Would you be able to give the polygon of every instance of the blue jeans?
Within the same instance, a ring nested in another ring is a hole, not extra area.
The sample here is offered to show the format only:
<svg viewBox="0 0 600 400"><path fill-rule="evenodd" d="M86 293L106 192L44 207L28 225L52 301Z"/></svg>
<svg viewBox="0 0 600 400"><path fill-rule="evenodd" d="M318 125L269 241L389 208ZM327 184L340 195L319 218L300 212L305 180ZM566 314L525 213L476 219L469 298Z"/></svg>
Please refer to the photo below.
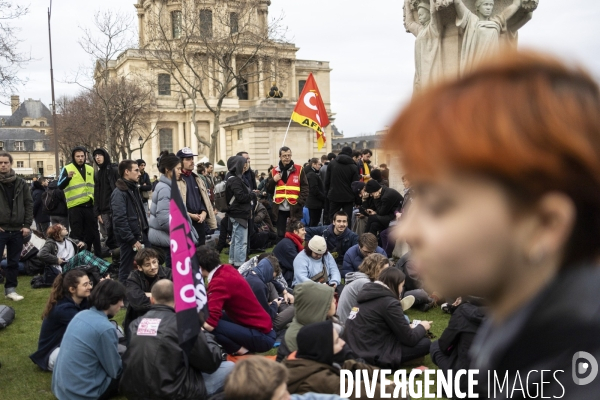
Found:
<svg viewBox="0 0 600 400"><path fill-rule="evenodd" d="M6 246L7 250L7 266L5 270L6 281L5 282L5 295L15 291L15 289L18 285L18 279L17 281L20 255L23 245L23 235L21 231L6 231L4 232L0 232L0 254L3 254Z"/></svg>
<svg viewBox="0 0 600 400"><path fill-rule="evenodd" d="M230 218L233 227L232 229L231 242L229 252L229 263L235 266L236 268L241 266L246 260L247 252L247 248L248 232L247 228L245 228L238 222L234 218Z"/></svg>
<svg viewBox="0 0 600 400"><path fill-rule="evenodd" d="M262 353L272 349L276 338L276 333L272 329L267 335L257 330L245 327L226 320L221 318L213 333L217 341L229 355L239 351L242 346L252 352Z"/></svg>
<svg viewBox="0 0 600 400"><path fill-rule="evenodd" d="M223 361L217 370L211 374L202 373L207 394L209 396L222 392L224 387L225 381L227 377L232 371L235 365L232 361Z"/></svg>

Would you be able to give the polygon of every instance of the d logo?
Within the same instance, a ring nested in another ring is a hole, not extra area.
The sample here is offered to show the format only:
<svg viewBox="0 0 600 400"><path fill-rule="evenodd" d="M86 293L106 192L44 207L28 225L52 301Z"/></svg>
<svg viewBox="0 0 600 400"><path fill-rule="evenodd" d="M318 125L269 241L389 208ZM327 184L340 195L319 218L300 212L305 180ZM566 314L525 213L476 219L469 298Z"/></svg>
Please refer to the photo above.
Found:
<svg viewBox="0 0 600 400"><path fill-rule="evenodd" d="M580 385L586 385L592 382L596 377L598 373L598 363L596 359L590 354L584 351L580 351L575 353L572 359L572 376L575 384ZM583 379L578 377L587 373L589 370L589 375ZM581 361L583 359L586 361Z"/></svg>

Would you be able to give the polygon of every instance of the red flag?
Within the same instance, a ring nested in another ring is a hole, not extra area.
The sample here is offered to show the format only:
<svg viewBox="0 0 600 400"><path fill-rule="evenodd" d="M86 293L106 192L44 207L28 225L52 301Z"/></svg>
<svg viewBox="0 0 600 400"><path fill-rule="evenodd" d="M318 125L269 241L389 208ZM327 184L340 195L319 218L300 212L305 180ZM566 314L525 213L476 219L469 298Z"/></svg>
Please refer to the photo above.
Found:
<svg viewBox="0 0 600 400"><path fill-rule="evenodd" d="M308 78L301 93L297 104L292 115L292 120L302 125L315 130L317 134L318 150L321 150L326 140L323 129L328 126L330 122L321 96L315 80L311 72Z"/></svg>

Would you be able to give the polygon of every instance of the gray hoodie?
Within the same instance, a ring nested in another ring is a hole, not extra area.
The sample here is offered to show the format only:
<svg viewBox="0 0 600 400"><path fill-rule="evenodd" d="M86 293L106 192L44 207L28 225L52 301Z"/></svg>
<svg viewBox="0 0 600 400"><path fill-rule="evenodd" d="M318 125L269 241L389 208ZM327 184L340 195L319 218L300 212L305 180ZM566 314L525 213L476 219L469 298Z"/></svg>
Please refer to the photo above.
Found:
<svg viewBox="0 0 600 400"><path fill-rule="evenodd" d="M361 272L351 272L346 275L344 288L338 302L337 314L341 323L345 324L347 318L350 313L352 308L358 304L356 299L357 299L358 294L366 283L370 283L371 281L367 275Z"/></svg>

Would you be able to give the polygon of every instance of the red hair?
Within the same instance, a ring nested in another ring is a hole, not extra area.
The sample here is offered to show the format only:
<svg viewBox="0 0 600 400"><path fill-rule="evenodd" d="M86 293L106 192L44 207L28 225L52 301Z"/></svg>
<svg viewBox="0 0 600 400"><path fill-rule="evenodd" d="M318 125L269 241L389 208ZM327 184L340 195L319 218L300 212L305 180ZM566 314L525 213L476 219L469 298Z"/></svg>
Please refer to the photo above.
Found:
<svg viewBox="0 0 600 400"><path fill-rule="evenodd" d="M62 238L61 231L62 233L63 226L60 224L55 224L48 227L48 228L46 232L47 237L57 241L60 241Z"/></svg>
<svg viewBox="0 0 600 400"><path fill-rule="evenodd" d="M588 74L577 68L569 67L555 59L539 54L510 52L488 62L460 79L444 83L417 94L400 115L390 129L386 145L401 149L401 160L405 170L411 177L411 183L426 179L434 179L446 171L480 175L499 181L517 198L527 204L532 204L547 192L558 191L570 196L577 209L577 219L565 259L567 263L593 259L600 250L600 94L597 84Z"/></svg>

